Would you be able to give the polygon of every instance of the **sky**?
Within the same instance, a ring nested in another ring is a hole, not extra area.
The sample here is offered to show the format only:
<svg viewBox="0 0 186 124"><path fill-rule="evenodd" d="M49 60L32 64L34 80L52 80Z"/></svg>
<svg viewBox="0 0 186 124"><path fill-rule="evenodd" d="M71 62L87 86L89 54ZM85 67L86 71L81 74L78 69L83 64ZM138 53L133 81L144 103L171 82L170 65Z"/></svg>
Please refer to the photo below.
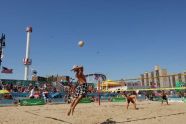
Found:
<svg viewBox="0 0 186 124"><path fill-rule="evenodd" d="M186 59L185 55L186 51L186 0L100 0L18 0L14 1L10 0L0 0L1 5L0 10L0 33L4 33L6 36L6 46L4 49L4 57L1 65L13 69L13 74L0 74L0 78L11 79L24 79L24 71L23 58L25 57L26 49L26 34L25 30L27 26L32 26L33 30L31 35L30 50L30 57L32 60L32 65L30 66L30 70L37 70L39 76L57 75L68 75L74 78L74 73L70 71L73 65L83 65L85 69L85 74L94 73L102 73L106 75L108 79L115 80L129 78L135 78L146 71L151 71L155 65L159 65L163 68L166 68L170 73L182 72L186 70ZM78 43L82 39L85 43L84 47L79 47Z"/></svg>

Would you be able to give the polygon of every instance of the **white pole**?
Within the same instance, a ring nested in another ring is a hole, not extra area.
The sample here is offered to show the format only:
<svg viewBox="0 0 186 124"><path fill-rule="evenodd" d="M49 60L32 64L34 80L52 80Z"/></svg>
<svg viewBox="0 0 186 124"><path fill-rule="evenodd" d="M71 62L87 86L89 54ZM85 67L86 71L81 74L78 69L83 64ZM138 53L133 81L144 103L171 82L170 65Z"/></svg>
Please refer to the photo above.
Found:
<svg viewBox="0 0 186 124"><path fill-rule="evenodd" d="M26 51L26 55L24 60L25 70L24 76L24 80L29 80L29 66L31 63L29 56L30 56L30 38L32 30L32 27L27 27L26 30L27 34L27 38Z"/></svg>

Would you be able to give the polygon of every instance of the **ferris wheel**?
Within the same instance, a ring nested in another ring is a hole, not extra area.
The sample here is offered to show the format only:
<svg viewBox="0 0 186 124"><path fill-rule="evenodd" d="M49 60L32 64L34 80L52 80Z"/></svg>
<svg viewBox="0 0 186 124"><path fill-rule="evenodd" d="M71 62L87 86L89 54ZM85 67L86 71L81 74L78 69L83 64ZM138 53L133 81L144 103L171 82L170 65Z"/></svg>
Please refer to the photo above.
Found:
<svg viewBox="0 0 186 124"><path fill-rule="evenodd" d="M93 74L89 74L85 75L86 79L87 79L87 83L91 83L96 84L98 83L98 81L102 82L106 80L106 78L107 80L106 75L99 73L95 73Z"/></svg>

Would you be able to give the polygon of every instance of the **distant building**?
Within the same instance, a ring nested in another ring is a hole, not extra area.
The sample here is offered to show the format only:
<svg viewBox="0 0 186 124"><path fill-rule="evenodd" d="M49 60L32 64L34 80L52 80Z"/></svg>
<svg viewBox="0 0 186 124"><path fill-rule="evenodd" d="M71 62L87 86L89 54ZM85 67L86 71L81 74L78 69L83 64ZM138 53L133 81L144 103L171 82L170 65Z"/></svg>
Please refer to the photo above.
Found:
<svg viewBox="0 0 186 124"><path fill-rule="evenodd" d="M141 85L142 86L146 87L147 88L158 87L156 88L161 87L175 87L177 81L182 82L186 82L186 72L174 74L168 74L168 73L167 69L163 69L159 67L161 66L155 66L153 70L149 72L145 72L145 73L140 75Z"/></svg>
<svg viewBox="0 0 186 124"><path fill-rule="evenodd" d="M179 73L171 74L169 77L171 87L175 87L176 86L176 82L185 82L186 84L186 72L182 72L184 73Z"/></svg>
<svg viewBox="0 0 186 124"><path fill-rule="evenodd" d="M160 66L155 66L153 70L150 72L146 72L143 74L141 74L141 79L140 77L141 81L141 85L144 86L148 87L146 88L150 87L148 88L152 87L150 88L155 87L168 87L170 86L169 81L168 74L166 69L161 69Z"/></svg>

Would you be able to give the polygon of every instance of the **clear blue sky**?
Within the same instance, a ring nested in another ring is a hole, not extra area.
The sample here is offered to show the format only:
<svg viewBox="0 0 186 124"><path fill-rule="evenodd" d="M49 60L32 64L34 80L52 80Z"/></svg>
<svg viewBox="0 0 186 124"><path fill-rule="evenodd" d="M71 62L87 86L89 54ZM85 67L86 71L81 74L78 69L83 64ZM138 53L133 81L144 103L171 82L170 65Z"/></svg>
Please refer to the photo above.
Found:
<svg viewBox="0 0 186 124"><path fill-rule="evenodd" d="M25 28L28 26L33 26L33 32L31 38L31 50L30 57L33 62L31 68L38 70L38 75L44 76L54 74L75 76L70 70L74 64L82 64L85 68L85 73L91 73L100 72L106 74L109 79L119 79L123 78L136 77L140 74L146 71L151 71L154 65L159 65L167 69L171 72L180 72L186 70L186 59L185 55L186 51L186 0L39 0L1 0L0 15L0 33L5 33L6 37L7 45L5 49L5 56L3 59L2 65L14 69L14 73L10 75L1 74L0 78L23 79L24 75L24 67L22 61L25 56L26 38ZM83 48L79 48L77 44L79 40L85 41L85 45Z"/></svg>

